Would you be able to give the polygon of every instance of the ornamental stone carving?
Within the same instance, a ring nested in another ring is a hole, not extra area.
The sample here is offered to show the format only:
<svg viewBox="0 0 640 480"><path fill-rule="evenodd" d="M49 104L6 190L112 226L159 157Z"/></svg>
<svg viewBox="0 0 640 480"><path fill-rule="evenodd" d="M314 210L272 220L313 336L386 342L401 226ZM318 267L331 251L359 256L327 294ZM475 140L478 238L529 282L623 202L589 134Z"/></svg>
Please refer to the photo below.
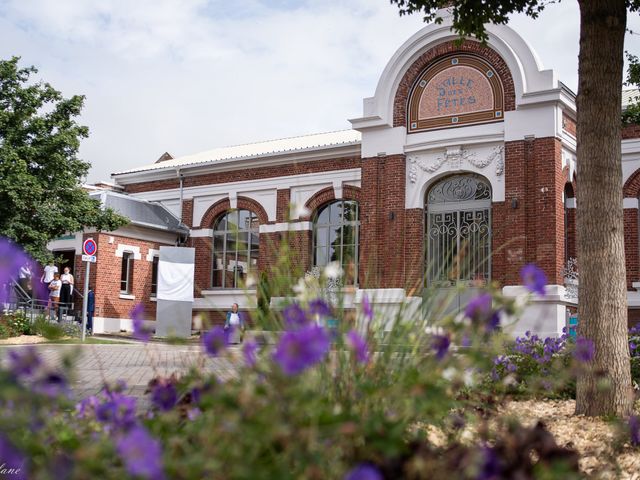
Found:
<svg viewBox="0 0 640 480"><path fill-rule="evenodd" d="M409 163L408 175L411 183L416 183L419 169L430 174L435 172L447 163L450 170L460 170L465 160L466 161L477 168L482 169L494 163L497 166L495 171L497 176L501 176L504 172L503 146L494 147L486 157L478 158L477 152L470 152L460 146L456 146L447 148L443 155L438 156L432 161L428 161L418 156L412 156L408 157Z"/></svg>

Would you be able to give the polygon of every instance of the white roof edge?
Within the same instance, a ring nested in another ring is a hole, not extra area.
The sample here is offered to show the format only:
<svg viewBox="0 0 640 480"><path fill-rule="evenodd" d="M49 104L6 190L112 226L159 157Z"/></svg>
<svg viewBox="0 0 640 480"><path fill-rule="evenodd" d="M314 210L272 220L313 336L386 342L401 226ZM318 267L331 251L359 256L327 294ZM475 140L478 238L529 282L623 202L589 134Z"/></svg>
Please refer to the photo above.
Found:
<svg viewBox="0 0 640 480"><path fill-rule="evenodd" d="M147 172L167 170L173 170L207 165L225 161L239 161L258 158L292 154L356 145L361 143L361 133L352 129L342 130L283 138L274 140L222 147L157 163L145 165L140 167L113 173L112 178L117 176Z"/></svg>

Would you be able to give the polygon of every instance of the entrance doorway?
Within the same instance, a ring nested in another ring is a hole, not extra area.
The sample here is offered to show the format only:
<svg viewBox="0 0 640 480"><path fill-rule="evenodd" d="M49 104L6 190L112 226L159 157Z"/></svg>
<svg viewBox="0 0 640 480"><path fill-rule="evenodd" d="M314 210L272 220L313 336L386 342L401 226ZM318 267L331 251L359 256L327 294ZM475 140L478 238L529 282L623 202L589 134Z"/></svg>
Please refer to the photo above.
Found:
<svg viewBox="0 0 640 480"><path fill-rule="evenodd" d="M425 200L425 229L426 265L425 280L426 294L437 311L442 315L459 311L476 293L479 288L485 286L491 279L491 202L492 196L490 184L485 178L471 173L448 177L436 183L428 190Z"/></svg>

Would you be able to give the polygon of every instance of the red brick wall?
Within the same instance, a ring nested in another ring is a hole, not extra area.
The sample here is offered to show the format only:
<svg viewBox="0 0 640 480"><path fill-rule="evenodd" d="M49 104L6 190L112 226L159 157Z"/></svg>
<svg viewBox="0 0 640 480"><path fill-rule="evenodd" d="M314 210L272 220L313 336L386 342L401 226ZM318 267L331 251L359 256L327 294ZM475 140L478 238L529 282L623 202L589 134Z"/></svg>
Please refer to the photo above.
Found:
<svg viewBox="0 0 640 480"><path fill-rule="evenodd" d="M575 137L576 137L576 122L572 118L567 115L563 113L562 120L562 126L564 131Z"/></svg>
<svg viewBox="0 0 640 480"><path fill-rule="evenodd" d="M405 282L408 296L421 296L424 283L424 269L425 249L424 240L425 236L424 215L424 210L420 208L405 210L404 247L405 275Z"/></svg>
<svg viewBox="0 0 640 480"><path fill-rule="evenodd" d="M456 41L451 41L440 44L422 54L409 68L401 80L395 95L393 121L395 127L402 126L406 127L407 111L407 103L412 88L419 76L429 64L438 58L456 52L474 53L492 65L502 80L504 91L505 111L515 110L515 89L510 70L500 55L494 50L475 41L466 40L459 46Z"/></svg>
<svg viewBox="0 0 640 480"><path fill-rule="evenodd" d="M193 221L193 199L187 199L182 201L182 222L189 227L193 227L192 223Z"/></svg>
<svg viewBox="0 0 640 480"><path fill-rule="evenodd" d="M520 283L520 270L526 263L535 263L543 269L548 277L549 283L563 284L561 272L564 265L564 205L562 200L564 185L561 164L561 142L557 139L549 137L529 140L505 142L505 205L494 207L493 218L494 231L493 238L493 279L502 284L515 285ZM513 200L517 198L517 206L513 208Z"/></svg>
<svg viewBox="0 0 640 480"><path fill-rule="evenodd" d="M95 281L96 310L95 315L100 317L129 318L129 311L140 302L144 305L145 318L155 321L156 303L151 301L151 280L152 262L146 260L149 249L158 250L162 243L140 240L104 233L90 235L98 242L97 264L92 265L91 277L90 282ZM141 260L133 260L133 277L131 294L135 296L135 300L120 299L120 283L122 259L115 256L118 243L140 247ZM109 243L110 236L114 238L113 243Z"/></svg>
<svg viewBox="0 0 640 480"><path fill-rule="evenodd" d="M249 168L246 169L184 177L183 186L185 188L196 186L209 185L266 178L314 173L345 169L359 168L361 164L360 156L352 156L333 159L295 163L277 166ZM125 193L134 193L179 188L179 182L177 178L157 181L135 183L125 186Z"/></svg>
<svg viewBox="0 0 640 480"><path fill-rule="evenodd" d="M622 139L640 138L640 125L634 124L630 124L632 125L624 125L622 129Z"/></svg>
<svg viewBox="0 0 640 480"><path fill-rule="evenodd" d="M405 155L393 155L363 159L361 186L360 233L360 286L366 288L405 288L405 282L405 220Z"/></svg>
<svg viewBox="0 0 640 480"><path fill-rule="evenodd" d="M639 252L640 246L639 242L638 221L638 209L632 208L628 209L624 209L624 233L625 249L627 290L633 290L632 283L640 281L640 267Z"/></svg>

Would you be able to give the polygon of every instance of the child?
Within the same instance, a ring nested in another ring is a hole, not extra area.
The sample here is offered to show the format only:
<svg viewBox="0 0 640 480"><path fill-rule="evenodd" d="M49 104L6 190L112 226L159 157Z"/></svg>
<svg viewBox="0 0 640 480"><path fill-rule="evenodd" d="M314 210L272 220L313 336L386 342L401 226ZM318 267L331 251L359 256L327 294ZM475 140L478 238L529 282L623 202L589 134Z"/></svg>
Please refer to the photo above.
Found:
<svg viewBox="0 0 640 480"><path fill-rule="evenodd" d="M49 284L49 298L50 314L50 318L53 318L53 313L58 311L58 309L60 298L60 293L62 285L62 282L58 273L55 273L53 279Z"/></svg>

